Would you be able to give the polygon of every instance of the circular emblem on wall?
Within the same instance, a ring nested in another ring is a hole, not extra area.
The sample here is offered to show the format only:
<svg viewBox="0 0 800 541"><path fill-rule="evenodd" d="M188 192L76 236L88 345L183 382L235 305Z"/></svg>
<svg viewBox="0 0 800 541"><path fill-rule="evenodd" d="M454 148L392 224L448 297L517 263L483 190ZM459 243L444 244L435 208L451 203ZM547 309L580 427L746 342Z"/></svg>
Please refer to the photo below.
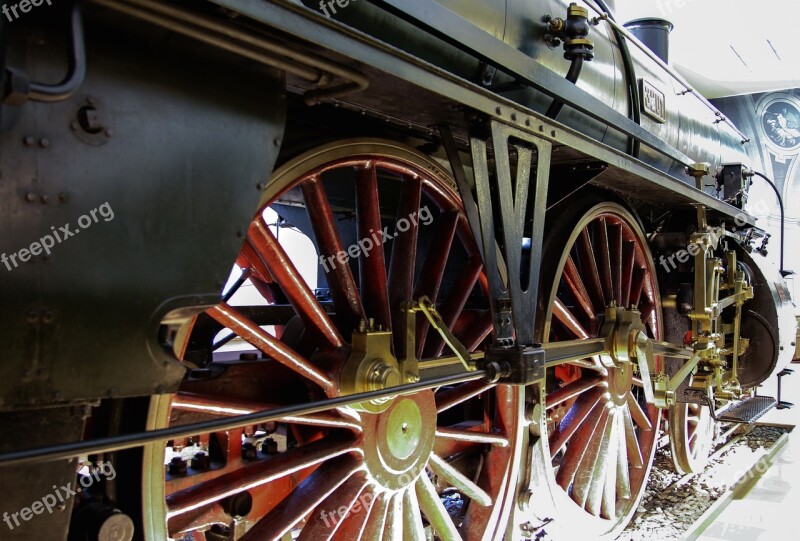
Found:
<svg viewBox="0 0 800 541"><path fill-rule="evenodd" d="M785 157L797 154L800 149L800 105L794 95L782 93L783 94L772 94L766 97L758 107L758 116L761 120L761 125L767 146L780 157Z"/></svg>

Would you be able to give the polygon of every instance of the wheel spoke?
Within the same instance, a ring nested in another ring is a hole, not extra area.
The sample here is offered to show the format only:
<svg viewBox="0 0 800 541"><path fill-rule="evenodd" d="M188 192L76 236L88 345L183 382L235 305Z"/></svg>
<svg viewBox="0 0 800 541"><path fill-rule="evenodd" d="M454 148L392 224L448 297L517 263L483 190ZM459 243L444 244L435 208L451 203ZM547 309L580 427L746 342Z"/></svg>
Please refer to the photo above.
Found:
<svg viewBox="0 0 800 541"><path fill-rule="evenodd" d="M366 521L366 526L363 535L363 539L376 540L381 539L386 523L386 517L389 505L390 496L384 492L378 492L374 501Z"/></svg>
<svg viewBox="0 0 800 541"><path fill-rule="evenodd" d="M502 447L509 447L509 440L507 437L491 433L468 430L463 430L447 428L437 428L436 433L437 438L449 439L473 443L495 445Z"/></svg>
<svg viewBox="0 0 800 541"><path fill-rule="evenodd" d="M377 178L377 169L372 163L359 170L358 174L356 195L357 205L357 216L360 239L370 239L374 241L372 250L368 253L362 253L359 261L360 267L362 294L365 311L370 317L374 317L377 323L391 329L391 318L388 291L387 272L386 268L382 230L382 223Z"/></svg>
<svg viewBox="0 0 800 541"><path fill-rule="evenodd" d="M626 437L625 414L617 414L617 427L616 431L617 437L617 486L616 490L620 497L620 499L629 500L632 495L629 469L631 465L628 460L628 447Z"/></svg>
<svg viewBox="0 0 800 541"><path fill-rule="evenodd" d="M299 536L297 541L326 541L332 539L335 533L342 523L348 519L351 514L357 515L359 511L354 505L359 502L358 497L368 484L367 478L364 471L357 471L352 475L336 490L328 495L314 510L310 515ZM339 512L345 510L343 514Z"/></svg>
<svg viewBox="0 0 800 541"><path fill-rule="evenodd" d="M567 307L563 303L560 299L556 298L554 303L553 312L553 316L567 328L575 337L582 339L589 339L590 337L589 333Z"/></svg>
<svg viewBox="0 0 800 541"><path fill-rule="evenodd" d="M327 342L331 347L338 348L343 346L344 342L338 330L320 305L300 274L292 261L278 242L261 217L253 222L249 231L249 241L257 251L258 255L282 289L300 317L309 329L315 329Z"/></svg>
<svg viewBox="0 0 800 541"><path fill-rule="evenodd" d="M251 320L226 303L221 304L208 310L210 316L271 358L318 385L326 392L332 392L334 388L334 382L317 367L312 364L286 345L259 327Z"/></svg>
<svg viewBox="0 0 800 541"><path fill-rule="evenodd" d="M472 352L476 350L493 331L493 320L490 311L487 310L481 317L477 318L464 334L462 342L468 351Z"/></svg>
<svg viewBox="0 0 800 541"><path fill-rule="evenodd" d="M632 415L633 419L640 428L648 432L652 430L652 424L634 396L630 393L627 397L627 403Z"/></svg>
<svg viewBox="0 0 800 541"><path fill-rule="evenodd" d="M213 503L235 494L261 486L275 480L292 474L347 453L357 451L355 439L333 439L329 438L291 449L269 459L258 462L172 494L167 497L168 517L188 512Z"/></svg>
<svg viewBox="0 0 800 541"><path fill-rule="evenodd" d="M616 514L616 503L618 467L619 445L620 424L619 423L620 416L618 410L613 410L611 420L609 427L609 439L607 453L607 462L605 466L605 475L601 506L600 511L602 515L609 519L615 518Z"/></svg>
<svg viewBox="0 0 800 541"><path fill-rule="evenodd" d="M596 253L599 257L597 262L603 290L604 297L607 303L615 299L615 291L612 278L611 257L611 249L609 243L609 237L605 218L599 218L595 223L595 233L596 231L595 244Z"/></svg>
<svg viewBox="0 0 800 541"><path fill-rule="evenodd" d="M421 508L415 490L413 487L404 491L403 496L403 527L404 539L407 541L426 541L426 536L420 513L417 511Z"/></svg>
<svg viewBox="0 0 800 541"><path fill-rule="evenodd" d="M596 389L595 391L586 394L579 398L561 422L550 443L550 450L551 458L555 457L559 451L570 439L583 424L591 412L596 411L596 408L603 398L604 393L604 389Z"/></svg>
<svg viewBox="0 0 800 541"><path fill-rule="evenodd" d="M574 501L583 507L586 507L595 472L596 467L603 464L603 453L606 449L605 440L609 418L609 412L608 408L604 408L601 413L597 424L588 442L586 450L582 455L575 477L571 493ZM569 454L569 446L566 454Z"/></svg>
<svg viewBox="0 0 800 541"><path fill-rule="evenodd" d="M359 497L359 502L351 506L352 512L343 519L338 526L332 538L332 541L351 541L360 539L364 539L363 534L365 528L372 504L377 496L375 495L376 485L368 485L364 489Z"/></svg>
<svg viewBox="0 0 800 541"><path fill-rule="evenodd" d="M383 541L402 541L403 537L403 497L402 493L397 493L389 500L385 526L383 532Z"/></svg>
<svg viewBox="0 0 800 541"><path fill-rule="evenodd" d="M630 463L633 468L640 469L644 467L644 461L638 439L635 430L629 409L625 408L623 413L625 426L625 433L627 452L629 456Z"/></svg>
<svg viewBox="0 0 800 541"><path fill-rule="evenodd" d="M395 354L396 358L404 358L405 353L406 325L401 307L412 300L414 274L417 250L417 243L418 227L412 223L410 229L393 239L388 283L390 303L392 314ZM421 202L421 181L416 178L406 178L403 183L397 213L397 220L406 220L414 212L418 212Z"/></svg>
<svg viewBox="0 0 800 541"><path fill-rule="evenodd" d="M300 484L293 492L253 526L245 535L241 537L241 541L259 541L265 539L278 539L289 532L302 520L358 470L361 466L361 461L350 455L339 457L326 462Z"/></svg>
<svg viewBox="0 0 800 541"><path fill-rule="evenodd" d="M320 253L321 260L325 260L324 267L330 292L336 307L337 318L344 329L351 329L355 327L359 320L366 318L356 283L350 265L336 260L337 254L344 251L339 232L320 176L313 176L301 184L306 206L307 214L311 223Z"/></svg>
<svg viewBox="0 0 800 541"><path fill-rule="evenodd" d="M237 259L237 264L243 271L250 270L250 278L255 286L257 280L263 284L270 284L274 282L271 272L258 253L252 242L252 240L249 235L242 247L240 256ZM274 296L272 292L262 292L259 290L267 301L271 303L275 302Z"/></svg>
<svg viewBox="0 0 800 541"><path fill-rule="evenodd" d="M645 281L647 274L646 268L642 267L635 267L632 275L631 288L629 300L629 306L640 306Z"/></svg>
<svg viewBox="0 0 800 541"><path fill-rule="evenodd" d="M480 257L471 257L460 277L449 293L441 311L442 318L446 326L452 331L456 323L458 317L462 312L481 274L483 267ZM445 346L444 340L437 332L428 336L422 358L429 358L441 356Z"/></svg>
<svg viewBox="0 0 800 541"><path fill-rule="evenodd" d="M600 309L604 308L606 304L598 268L598 263L595 257L590 238L588 228L584 228L579 235L577 243L578 253L578 262L583 273L588 276L588 281L586 285L591 296L595 308Z"/></svg>
<svg viewBox="0 0 800 541"><path fill-rule="evenodd" d="M245 415L269 410L279 406L272 404L215 396L184 392L179 392L173 400L172 405L173 411L183 411L225 417ZM302 416L289 416L276 420L276 422L331 428L338 428L361 432L362 428L359 423L343 419L341 416L326 412L319 413Z"/></svg>
<svg viewBox="0 0 800 541"><path fill-rule="evenodd" d="M429 465L433 473L449 483L451 487L455 488L478 505L486 507L492 504L492 498L481 488L471 480L436 454L431 454Z"/></svg>
<svg viewBox="0 0 800 541"><path fill-rule="evenodd" d="M602 502L610 472L616 472L616 463L611 463L612 455L613 430L615 423L614 411L612 410L607 414L604 426L598 447L598 454L591 471L591 478L586 499L586 509L592 514L596 516L600 516ZM613 483L609 485L613 488Z"/></svg>
<svg viewBox="0 0 800 541"><path fill-rule="evenodd" d="M606 381L597 377L584 377L568 384L547 395L546 402L548 409L555 407L567 401L575 398L581 394L599 385L607 387Z"/></svg>
<svg viewBox="0 0 800 541"><path fill-rule="evenodd" d="M443 390L439 391L436 395L437 412L441 413L476 396L485 392L496 385L478 380L476 381L467 383Z"/></svg>
<svg viewBox="0 0 800 541"><path fill-rule="evenodd" d="M576 301L587 317L591 322L596 318L593 307L588 293L572 256L569 256L566 261L564 273L564 278Z"/></svg>
<svg viewBox="0 0 800 541"><path fill-rule="evenodd" d="M621 286L621 306L627 308L631 306L631 291L633 283L633 276L635 261L635 256L636 244L632 241L626 241L622 248Z"/></svg>
<svg viewBox="0 0 800 541"><path fill-rule="evenodd" d="M443 541L462 541L459 533L450 516L444 506L430 478L424 472L418 479L415 485L417 494L421 510L431 525L438 537Z"/></svg>
<svg viewBox="0 0 800 541"><path fill-rule="evenodd" d="M576 434L568 446L562 460L561 465L556 476L556 480L561 487L567 491L576 479L577 472L584 456L591 451L589 447L601 418L605 416L606 406L606 402L602 399L594 408L579 428Z"/></svg>
<svg viewBox="0 0 800 541"><path fill-rule="evenodd" d="M438 296L440 287L452 246L459 217L459 213L455 211L441 213L433 238L421 270L419 279L412 298L418 299L425 295L435 304ZM430 324L427 318L421 317L417 319L417 354L418 358L422 356Z"/></svg>
<svg viewBox="0 0 800 541"><path fill-rule="evenodd" d="M622 260L623 247L622 230L622 223L607 223L609 250L609 259L611 271L613 287L614 297L618 304L622 302L622 273L623 269ZM621 306L626 307L622 303Z"/></svg>

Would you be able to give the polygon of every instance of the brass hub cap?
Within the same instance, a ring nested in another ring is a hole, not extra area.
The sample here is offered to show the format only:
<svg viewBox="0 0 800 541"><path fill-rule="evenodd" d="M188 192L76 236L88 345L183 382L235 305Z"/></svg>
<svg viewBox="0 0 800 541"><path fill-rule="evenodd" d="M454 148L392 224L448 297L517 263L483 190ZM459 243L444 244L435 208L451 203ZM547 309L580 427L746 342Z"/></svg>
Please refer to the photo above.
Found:
<svg viewBox="0 0 800 541"><path fill-rule="evenodd" d="M396 490L409 486L424 470L433 449L435 430L436 408L433 394L430 390L413 395L395 398L384 412L378 415L365 414L364 438L365 444L365 461L372 476L387 489Z"/></svg>

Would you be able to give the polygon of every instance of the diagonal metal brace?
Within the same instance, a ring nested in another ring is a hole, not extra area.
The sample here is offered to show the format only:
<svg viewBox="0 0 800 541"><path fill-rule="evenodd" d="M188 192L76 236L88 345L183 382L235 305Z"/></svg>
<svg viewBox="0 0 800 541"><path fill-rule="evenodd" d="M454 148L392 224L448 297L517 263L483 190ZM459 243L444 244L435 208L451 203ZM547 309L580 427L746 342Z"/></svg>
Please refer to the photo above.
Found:
<svg viewBox="0 0 800 541"><path fill-rule="evenodd" d="M496 344L500 347L533 346L534 338L548 185L552 147L550 142L496 121L490 121L490 129L495 171L490 171L488 140L472 133L470 138L478 201L485 267L490 289L491 306ZM527 257L523 257L523 247L530 242ZM516 159L512 168L512 149Z"/></svg>

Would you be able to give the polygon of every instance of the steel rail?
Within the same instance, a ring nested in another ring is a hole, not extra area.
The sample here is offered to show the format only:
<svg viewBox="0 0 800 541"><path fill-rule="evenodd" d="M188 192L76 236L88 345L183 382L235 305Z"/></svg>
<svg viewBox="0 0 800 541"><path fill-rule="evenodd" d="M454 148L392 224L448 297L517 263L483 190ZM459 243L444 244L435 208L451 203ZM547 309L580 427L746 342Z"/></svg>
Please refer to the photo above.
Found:
<svg viewBox="0 0 800 541"><path fill-rule="evenodd" d="M614 21L610 14L597 6L590 0L583 0L583 2L593 10L598 16L598 20L604 20L613 28L634 44L638 49L655 62L673 78L677 82L685 88L683 94L693 94L720 120L724 122L733 129L736 134L740 136L742 144L748 143L752 140L745 134L726 116L721 113L710 101L700 94L681 76L631 33L628 29Z"/></svg>
<svg viewBox="0 0 800 541"><path fill-rule="evenodd" d="M446 385L459 384L486 378L489 374L485 369L442 377L386 389L302 404L271 409L250 414L156 430L113 436L91 440L54 445L0 454L0 466L10 466L37 462L76 458L82 455L112 452L140 447L151 443L164 442L170 439L188 437L207 432L229 430L255 424L277 421L288 416L303 416L372 400L382 399L410 394Z"/></svg>

